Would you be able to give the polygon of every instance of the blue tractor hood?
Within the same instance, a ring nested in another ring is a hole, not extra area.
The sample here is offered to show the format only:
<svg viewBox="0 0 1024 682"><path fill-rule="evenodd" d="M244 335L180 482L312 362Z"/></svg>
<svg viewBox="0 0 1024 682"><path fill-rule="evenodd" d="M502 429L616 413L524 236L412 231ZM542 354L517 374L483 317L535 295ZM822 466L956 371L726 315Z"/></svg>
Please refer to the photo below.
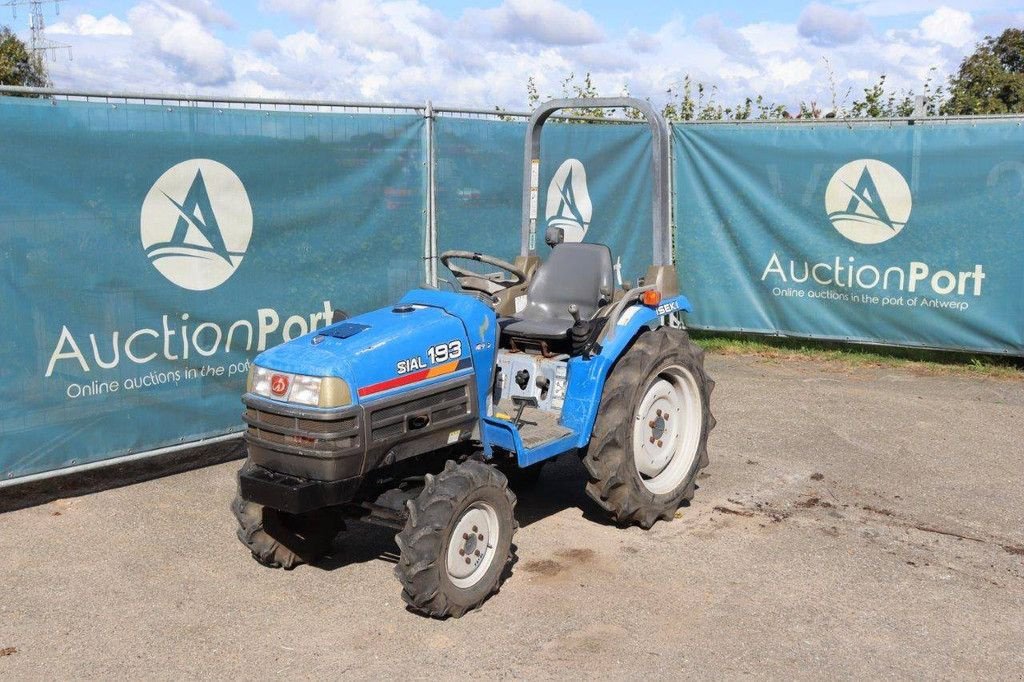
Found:
<svg viewBox="0 0 1024 682"><path fill-rule="evenodd" d="M413 387L419 388L472 371L474 347L481 341L471 341L463 320L467 313L473 318L473 336L481 336L488 347L497 339L493 311L480 302L463 295L432 291L414 291L407 295L398 305L369 312L334 324L270 349L256 357L254 364L268 369L311 376L331 376L345 379L358 403L388 396Z"/></svg>

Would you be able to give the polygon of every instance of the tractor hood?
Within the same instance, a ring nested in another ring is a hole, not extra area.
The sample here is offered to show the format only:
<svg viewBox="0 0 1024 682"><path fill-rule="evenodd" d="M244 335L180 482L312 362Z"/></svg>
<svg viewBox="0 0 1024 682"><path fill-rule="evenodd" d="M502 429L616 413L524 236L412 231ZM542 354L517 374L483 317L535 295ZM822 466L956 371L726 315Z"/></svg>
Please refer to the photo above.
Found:
<svg viewBox="0 0 1024 682"><path fill-rule="evenodd" d="M454 314L447 311L443 299L456 295L437 292L422 292L427 300L441 296L442 300L419 304L411 293L396 306L377 310L347 319L268 350L256 357L254 364L268 369L303 375L339 377L348 383L353 396L360 403L391 395L404 388L420 387L471 371L473 350L464 325L458 314L466 304L458 300Z"/></svg>

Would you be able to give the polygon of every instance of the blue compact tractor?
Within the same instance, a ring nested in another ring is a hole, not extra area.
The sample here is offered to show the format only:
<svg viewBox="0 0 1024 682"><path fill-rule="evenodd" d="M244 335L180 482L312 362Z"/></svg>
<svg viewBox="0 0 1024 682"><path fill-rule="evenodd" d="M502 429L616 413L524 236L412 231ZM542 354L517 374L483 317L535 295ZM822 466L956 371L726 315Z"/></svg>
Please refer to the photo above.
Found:
<svg viewBox="0 0 1024 682"><path fill-rule="evenodd" d="M447 251L439 259L454 275L453 291L418 289L407 293L396 305L346 319L262 353L255 359L244 398L248 458L239 474L239 493L233 504L240 539L262 565L290 568L326 554L348 518L395 527L400 557L395 570L411 609L435 617L462 616L496 591L511 560L516 498L511 489L536 481L544 462L567 452L581 456L589 476L585 491L616 522L650 528L658 519L671 520L679 506L693 497L697 472L707 464L706 442L714 421L708 406L713 383L703 368L703 353L675 322L691 305L679 292L671 255L668 168L669 131L663 118L644 100L614 98L551 101L534 112L527 130L521 254L512 262L470 251ZM654 137L653 264L635 286L617 283L610 250L602 244L565 242L559 227L546 228L546 258L536 248L540 137L543 123L557 110L578 107L633 107L645 113Z"/></svg>

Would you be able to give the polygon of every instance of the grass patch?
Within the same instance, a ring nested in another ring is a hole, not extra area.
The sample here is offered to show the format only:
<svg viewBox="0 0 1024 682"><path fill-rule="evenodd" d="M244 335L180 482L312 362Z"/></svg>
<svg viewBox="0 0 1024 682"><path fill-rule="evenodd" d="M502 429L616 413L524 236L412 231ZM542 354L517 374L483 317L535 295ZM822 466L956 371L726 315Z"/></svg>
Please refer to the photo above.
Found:
<svg viewBox="0 0 1024 682"><path fill-rule="evenodd" d="M1024 358L957 352L904 348L869 346L860 344L735 333L727 333L690 330L691 337L708 351L715 354L753 356L771 359L801 359L836 362L855 367L894 367L941 374L963 374L1010 379L1024 379Z"/></svg>

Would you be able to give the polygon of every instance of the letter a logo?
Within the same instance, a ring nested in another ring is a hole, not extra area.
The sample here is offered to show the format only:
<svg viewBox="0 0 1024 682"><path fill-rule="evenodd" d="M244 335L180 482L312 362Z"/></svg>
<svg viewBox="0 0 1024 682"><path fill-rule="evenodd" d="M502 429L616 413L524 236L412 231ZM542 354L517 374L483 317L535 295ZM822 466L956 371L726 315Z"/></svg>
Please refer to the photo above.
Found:
<svg viewBox="0 0 1024 682"><path fill-rule="evenodd" d="M564 231L564 241L569 242L579 242L583 240L591 222L593 208L587 185L586 170L579 160L570 158L563 162L554 175L548 187L545 213L548 227L561 227Z"/></svg>
<svg viewBox="0 0 1024 682"><path fill-rule="evenodd" d="M825 205L828 216L836 230L852 241L863 244L877 244L892 238L902 230L909 218L912 202L909 186L901 174L891 166L878 160L864 159L844 164L832 177L825 191Z"/></svg>
<svg viewBox="0 0 1024 682"><path fill-rule="evenodd" d="M141 238L146 255L157 270L172 283L184 288L197 291L213 289L228 279L240 265L250 240L253 222L251 206L245 189L238 177L227 166L208 159L193 159L176 165L164 173L151 188L143 204L141 219Z"/></svg>

